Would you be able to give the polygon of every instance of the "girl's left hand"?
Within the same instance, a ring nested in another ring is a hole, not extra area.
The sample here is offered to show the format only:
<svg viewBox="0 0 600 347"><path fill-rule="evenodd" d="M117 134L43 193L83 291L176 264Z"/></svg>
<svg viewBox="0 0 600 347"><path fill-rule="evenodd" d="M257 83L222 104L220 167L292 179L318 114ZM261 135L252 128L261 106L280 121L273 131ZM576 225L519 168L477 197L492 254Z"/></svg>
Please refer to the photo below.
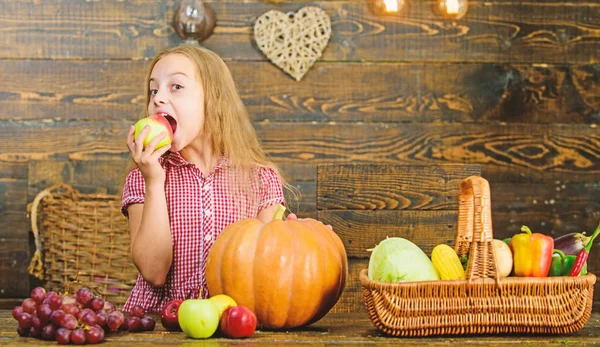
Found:
<svg viewBox="0 0 600 347"><path fill-rule="evenodd" d="M298 216L293 213L289 213L286 219L287 220L298 220ZM332 230L332 226L328 224L328 225L325 226ZM305 220L310 218L303 218L300 220ZM318 221L321 223L323 222Z"/></svg>

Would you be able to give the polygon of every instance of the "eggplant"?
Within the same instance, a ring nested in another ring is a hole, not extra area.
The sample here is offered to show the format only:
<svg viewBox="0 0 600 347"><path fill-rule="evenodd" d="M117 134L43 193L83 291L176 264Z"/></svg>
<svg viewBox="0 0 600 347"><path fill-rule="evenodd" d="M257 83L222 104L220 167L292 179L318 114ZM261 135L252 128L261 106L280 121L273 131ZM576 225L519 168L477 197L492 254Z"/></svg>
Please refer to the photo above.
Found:
<svg viewBox="0 0 600 347"><path fill-rule="evenodd" d="M588 243L591 237L585 235L585 231L581 233L571 233L558 237L554 239L554 249L558 249L566 255L577 255Z"/></svg>

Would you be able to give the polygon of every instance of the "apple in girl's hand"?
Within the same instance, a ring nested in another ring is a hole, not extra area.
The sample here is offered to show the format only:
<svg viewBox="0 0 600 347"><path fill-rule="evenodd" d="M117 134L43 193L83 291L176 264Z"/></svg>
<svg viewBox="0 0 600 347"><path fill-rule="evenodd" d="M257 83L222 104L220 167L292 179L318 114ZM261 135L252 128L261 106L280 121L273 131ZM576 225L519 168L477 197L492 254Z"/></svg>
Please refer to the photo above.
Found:
<svg viewBox="0 0 600 347"><path fill-rule="evenodd" d="M257 323L257 319L255 315L251 310L244 306L239 305L237 306L229 306L223 313L220 322L220 330L226 337L233 338L243 338L252 336L256 328Z"/></svg>
<svg viewBox="0 0 600 347"><path fill-rule="evenodd" d="M155 114L148 117L141 119L135 123L134 128L134 138L137 138L139 134L144 128L146 125L150 125L150 130L143 142L143 147L146 148L151 141L157 136L161 134L162 132L166 132L167 136L160 141L156 146L155 149L171 144L173 137L173 130L169 122L166 117L166 114Z"/></svg>
<svg viewBox="0 0 600 347"><path fill-rule="evenodd" d="M215 332L219 325L219 311L214 302L208 299L187 299L180 305L178 313L178 321L181 328L186 335L192 338L210 338Z"/></svg>
<svg viewBox="0 0 600 347"><path fill-rule="evenodd" d="M231 306L237 306L237 304L235 300L229 296L225 294L217 294L217 295L210 297L209 300L213 301L213 302L217 307L219 311L219 320L225 310L226 309Z"/></svg>
<svg viewBox="0 0 600 347"><path fill-rule="evenodd" d="M161 312L161 323L166 330L171 331L182 331L178 321L178 310L180 306L184 301L175 299L168 302L164 307Z"/></svg>

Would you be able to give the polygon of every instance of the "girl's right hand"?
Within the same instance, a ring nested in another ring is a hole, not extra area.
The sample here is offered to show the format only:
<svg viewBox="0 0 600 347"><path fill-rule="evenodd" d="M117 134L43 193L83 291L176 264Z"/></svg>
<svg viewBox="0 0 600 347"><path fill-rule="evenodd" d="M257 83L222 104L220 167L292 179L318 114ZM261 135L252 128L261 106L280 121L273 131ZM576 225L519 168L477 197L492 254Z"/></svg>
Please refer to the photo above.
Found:
<svg viewBox="0 0 600 347"><path fill-rule="evenodd" d="M166 175L164 170L160 164L158 159L171 148L170 144L155 150L156 145L167 135L165 131L149 142L147 147L143 149L143 142L150 130L150 126L146 125L134 140L134 134L135 130L133 125L130 127L127 139L127 144L131 157L140 170L147 184L157 182L164 182Z"/></svg>

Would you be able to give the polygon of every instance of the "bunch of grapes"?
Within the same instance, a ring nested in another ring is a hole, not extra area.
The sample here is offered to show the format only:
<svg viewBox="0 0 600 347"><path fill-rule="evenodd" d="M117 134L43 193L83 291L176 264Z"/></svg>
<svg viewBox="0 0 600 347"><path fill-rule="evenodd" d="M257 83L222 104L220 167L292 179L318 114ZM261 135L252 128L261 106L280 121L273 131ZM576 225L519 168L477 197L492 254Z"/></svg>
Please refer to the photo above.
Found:
<svg viewBox="0 0 600 347"><path fill-rule="evenodd" d="M20 306L16 306L12 311L12 315L18 322L17 333L24 337L28 336L49 341L55 340L60 344L72 344L80 345L85 343L94 344L101 342L105 336L105 332L121 330L127 330L131 332L154 330L155 322L152 318L145 316L145 310L138 306L134 307L127 319L122 311L116 310L114 304L99 297L93 295L89 289L84 287L80 289L73 295L61 295L53 291L47 293L43 287L37 287L32 290L30 298L24 299Z"/></svg>

